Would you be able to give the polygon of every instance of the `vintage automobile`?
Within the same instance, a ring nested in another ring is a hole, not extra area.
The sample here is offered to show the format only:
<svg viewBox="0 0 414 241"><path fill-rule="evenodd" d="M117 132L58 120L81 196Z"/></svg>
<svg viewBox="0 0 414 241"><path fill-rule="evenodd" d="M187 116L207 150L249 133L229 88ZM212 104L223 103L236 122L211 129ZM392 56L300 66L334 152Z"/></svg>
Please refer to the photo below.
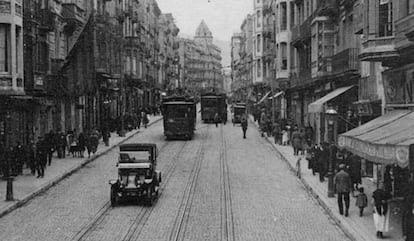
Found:
<svg viewBox="0 0 414 241"><path fill-rule="evenodd" d="M129 199L137 201L145 200L147 204L151 206L159 194L159 190L161 179L161 172L156 170L157 150L156 144L142 143L136 143L132 144L123 144L120 146L119 159L117 164L118 172L118 179L109 181L110 186L110 198L112 206L116 206L120 200Z"/></svg>
<svg viewBox="0 0 414 241"><path fill-rule="evenodd" d="M241 119L244 113L245 115L246 111L246 105L243 103L235 103L233 106L233 117L232 119L233 125L242 123L241 122Z"/></svg>

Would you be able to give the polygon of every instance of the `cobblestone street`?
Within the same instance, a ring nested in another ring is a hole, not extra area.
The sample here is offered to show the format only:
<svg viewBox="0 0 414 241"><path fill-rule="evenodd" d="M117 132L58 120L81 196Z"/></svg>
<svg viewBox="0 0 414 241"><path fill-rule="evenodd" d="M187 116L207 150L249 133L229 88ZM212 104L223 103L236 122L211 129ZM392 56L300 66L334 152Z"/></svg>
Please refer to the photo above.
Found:
<svg viewBox="0 0 414 241"><path fill-rule="evenodd" d="M165 141L162 135L162 123L160 122L140 132L127 142L155 142L160 150L157 167L164 173L160 198L153 207L132 203L126 203L114 208L109 208L109 189L108 180L116 178L117 148L87 165L79 171L25 205L0 219L0 240L239 240L347 240L346 236L334 224L306 191L284 162L277 159L273 149L258 133L253 124L250 125L246 139L242 139L241 127L228 124L217 127L198 123L196 134L193 141Z"/></svg>

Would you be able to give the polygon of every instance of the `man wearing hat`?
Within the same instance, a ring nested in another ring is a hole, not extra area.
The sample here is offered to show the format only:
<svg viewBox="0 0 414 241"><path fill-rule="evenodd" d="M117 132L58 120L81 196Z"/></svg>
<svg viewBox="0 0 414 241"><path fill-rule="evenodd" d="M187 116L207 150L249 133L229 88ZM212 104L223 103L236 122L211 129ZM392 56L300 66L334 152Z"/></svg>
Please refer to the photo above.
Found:
<svg viewBox="0 0 414 241"><path fill-rule="evenodd" d="M343 199L345 202L345 215L347 218L350 204L350 192L352 187L352 183L351 179L349 175L345 170L345 168L346 168L344 164L339 164L339 169L340 171L336 174L334 178L334 182L335 192L337 193L339 212L342 216L344 214L343 205Z"/></svg>

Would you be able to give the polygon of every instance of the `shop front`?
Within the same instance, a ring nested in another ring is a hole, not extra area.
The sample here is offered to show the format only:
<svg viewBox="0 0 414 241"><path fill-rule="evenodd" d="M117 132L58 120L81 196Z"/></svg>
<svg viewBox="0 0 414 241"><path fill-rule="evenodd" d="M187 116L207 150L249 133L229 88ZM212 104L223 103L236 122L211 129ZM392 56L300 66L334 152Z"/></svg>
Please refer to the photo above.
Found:
<svg viewBox="0 0 414 241"><path fill-rule="evenodd" d="M399 225L406 212L404 207L406 207L408 190L413 188L410 179L414 172L414 111L405 109L406 110L396 110L390 111L384 115L339 136L338 140L338 144L340 148L348 150L361 158L368 168L366 171L372 172L372 179L379 187L382 183L385 191L391 194L393 198L390 209L396 211L391 214L396 222L392 225ZM413 206L413 203L408 204Z"/></svg>
<svg viewBox="0 0 414 241"><path fill-rule="evenodd" d="M357 90L356 86L347 86L345 87L341 87L336 89L319 99L313 102L308 105L308 113L309 123L315 131L315 138L314 136L315 143L322 143L328 141L328 135L330 126L326 119L327 119L326 111L329 109L335 109L337 116L335 123L332 123L333 132L335 141L338 137L338 133L342 133L346 131L347 121L346 116L349 109L352 105L352 103L356 101L357 97Z"/></svg>

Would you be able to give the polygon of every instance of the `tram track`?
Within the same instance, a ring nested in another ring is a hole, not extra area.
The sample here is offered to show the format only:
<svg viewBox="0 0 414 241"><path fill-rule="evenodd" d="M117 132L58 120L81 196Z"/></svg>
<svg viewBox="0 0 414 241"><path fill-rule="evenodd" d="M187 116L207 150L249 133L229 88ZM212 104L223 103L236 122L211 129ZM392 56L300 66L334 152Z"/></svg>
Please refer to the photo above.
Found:
<svg viewBox="0 0 414 241"><path fill-rule="evenodd" d="M226 139L224 133L223 126L221 126L220 135L221 135L221 139L219 143L220 149L220 183L221 195L220 201L221 231L220 236L222 241L235 241L234 225L231 190L229 173L228 164L226 144Z"/></svg>
<svg viewBox="0 0 414 241"><path fill-rule="evenodd" d="M91 221L86 223L71 239L72 240L80 241L87 240L90 236L103 222L109 215L110 211L113 210L111 206L110 200L108 200L99 210L91 220ZM169 176L173 170L177 159L181 156L184 149L188 142L184 142L180 147L178 152L176 153L167 166L162 172L164 175ZM172 142L165 142L159 149L160 153L169 146ZM167 183L168 178L163 178L164 182L160 188L160 196L162 193L163 188ZM139 213L137 214L136 219L139 219L145 209L141 209ZM124 238L123 240L129 240Z"/></svg>
<svg viewBox="0 0 414 241"><path fill-rule="evenodd" d="M196 189L202 164L204 158L206 141L207 143L210 126L209 124L204 133L199 147L197 151L196 156L195 162L191 172L191 175L188 181L184 190L184 194L182 198L169 236L169 241L179 241L184 240L187 227L189 221L189 217L193 203Z"/></svg>

